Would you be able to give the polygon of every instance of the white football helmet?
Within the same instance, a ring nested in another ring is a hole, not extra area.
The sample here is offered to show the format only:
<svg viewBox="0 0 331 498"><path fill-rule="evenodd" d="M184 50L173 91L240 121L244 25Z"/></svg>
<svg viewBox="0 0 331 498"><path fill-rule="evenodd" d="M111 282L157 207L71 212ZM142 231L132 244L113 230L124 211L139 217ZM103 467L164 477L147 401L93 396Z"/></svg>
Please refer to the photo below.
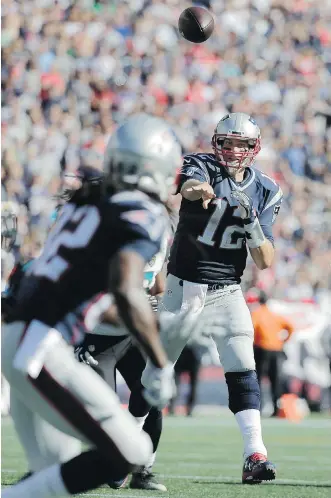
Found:
<svg viewBox="0 0 331 498"><path fill-rule="evenodd" d="M159 199L163 202L167 200L170 189L174 184L177 170L181 167L182 157L180 144L170 126L164 120L143 113L139 113L128 118L115 132L110 139L106 150L104 162L104 177L105 185L114 188L115 190L134 189L140 190Z"/></svg>
<svg viewBox="0 0 331 498"><path fill-rule="evenodd" d="M255 158L261 149L261 135L260 130L254 119L250 116L244 113L232 113L223 117L217 125L212 140L212 145L216 157L223 166L231 168L240 169L249 166L254 162ZM230 143L234 144L238 139L238 147L229 145ZM229 144L227 144L227 139L229 139Z"/></svg>

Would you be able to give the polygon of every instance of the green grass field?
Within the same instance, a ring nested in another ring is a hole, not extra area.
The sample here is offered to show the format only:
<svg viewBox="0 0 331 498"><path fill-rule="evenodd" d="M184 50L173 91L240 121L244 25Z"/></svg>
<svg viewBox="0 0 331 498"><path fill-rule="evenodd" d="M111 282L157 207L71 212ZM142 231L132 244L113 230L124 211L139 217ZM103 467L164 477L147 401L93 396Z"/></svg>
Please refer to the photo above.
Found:
<svg viewBox="0 0 331 498"><path fill-rule="evenodd" d="M219 416L199 416L188 419L184 417L166 418L155 471L167 486L169 491L162 496L181 498L257 498L261 497L276 498L331 498L331 419L316 417L307 419L298 425L282 420L263 420L265 442L269 450L269 456L278 466L278 479L273 484L269 483L253 486L241 485L242 446L240 437L234 418L229 414L220 412ZM10 420L6 418L2 422L2 484L7 485L12 483L26 471L26 463L20 446L17 440ZM163 494L156 492L141 492L128 489L114 491L104 487L88 493L83 496L96 498L107 496L133 498L145 495L150 498Z"/></svg>

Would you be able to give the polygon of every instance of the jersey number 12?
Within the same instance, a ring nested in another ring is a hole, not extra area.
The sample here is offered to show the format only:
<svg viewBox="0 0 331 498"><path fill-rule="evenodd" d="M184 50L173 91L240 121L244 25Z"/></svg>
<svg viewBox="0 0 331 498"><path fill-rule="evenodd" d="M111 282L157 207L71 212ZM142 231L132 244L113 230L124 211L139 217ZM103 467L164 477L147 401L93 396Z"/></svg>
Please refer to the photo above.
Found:
<svg viewBox="0 0 331 498"><path fill-rule="evenodd" d="M206 227L202 235L196 239L206 245L213 247L215 243L214 237L226 210L228 205L227 201L224 199L217 199L212 203L216 205L214 211L210 217ZM220 248L223 249L240 249L243 247L245 238L245 231L243 227L236 225L232 225L226 227L221 237ZM235 210L233 214L235 217Z"/></svg>

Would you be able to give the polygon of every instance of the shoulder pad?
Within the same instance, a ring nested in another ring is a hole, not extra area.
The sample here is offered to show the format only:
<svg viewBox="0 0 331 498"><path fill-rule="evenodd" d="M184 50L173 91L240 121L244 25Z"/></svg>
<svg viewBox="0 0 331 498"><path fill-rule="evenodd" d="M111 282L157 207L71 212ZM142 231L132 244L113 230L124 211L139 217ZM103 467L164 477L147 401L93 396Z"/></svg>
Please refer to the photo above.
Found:
<svg viewBox="0 0 331 498"><path fill-rule="evenodd" d="M214 161L215 163L215 158L213 154L195 153L191 153L193 154L186 154L183 159L183 165L185 166L191 164L193 165L210 164L213 166Z"/></svg>
<svg viewBox="0 0 331 498"><path fill-rule="evenodd" d="M269 191L271 191L275 193L280 190L281 190L279 185L278 185L276 181L266 174L254 168L254 169L256 176L256 182L260 184L263 188Z"/></svg>
<svg viewBox="0 0 331 498"><path fill-rule="evenodd" d="M210 182L210 175L214 172L218 170L218 166L215 160L215 156L212 154L196 153L191 154L184 155L183 162L183 168L187 169L191 166L193 168L197 168L203 171L205 175L207 181Z"/></svg>

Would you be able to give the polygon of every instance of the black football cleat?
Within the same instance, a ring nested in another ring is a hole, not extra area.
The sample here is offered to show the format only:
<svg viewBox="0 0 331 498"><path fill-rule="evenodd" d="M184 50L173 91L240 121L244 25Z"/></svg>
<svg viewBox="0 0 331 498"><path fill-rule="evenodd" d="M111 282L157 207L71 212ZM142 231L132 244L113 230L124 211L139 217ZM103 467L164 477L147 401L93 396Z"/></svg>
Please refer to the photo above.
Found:
<svg viewBox="0 0 331 498"><path fill-rule="evenodd" d="M268 461L266 456L259 453L255 453L246 458L243 468L242 481L243 484L259 484L263 481L273 481L276 477L276 467L272 462Z"/></svg>
<svg viewBox="0 0 331 498"><path fill-rule="evenodd" d="M165 485L157 481L154 474L146 470L138 473L133 473L132 478L130 484L130 488L133 489L149 490L156 491L166 492L167 490Z"/></svg>

